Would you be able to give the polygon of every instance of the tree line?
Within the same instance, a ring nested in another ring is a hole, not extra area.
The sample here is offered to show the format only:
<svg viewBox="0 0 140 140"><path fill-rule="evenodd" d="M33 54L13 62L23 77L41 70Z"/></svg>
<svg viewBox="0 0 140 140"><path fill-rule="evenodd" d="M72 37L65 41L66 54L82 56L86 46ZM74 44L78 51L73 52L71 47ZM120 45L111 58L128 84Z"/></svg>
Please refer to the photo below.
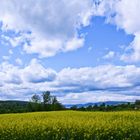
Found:
<svg viewBox="0 0 140 140"><path fill-rule="evenodd" d="M125 103L114 105L108 105L104 103L103 103L99 105L98 104L92 105L87 106L79 107L75 105L69 108L65 108L65 106L60 103L57 99L56 96L52 96L50 93L50 91L46 91L41 94L42 95L36 94L32 95L30 101L0 101L0 114L7 113L17 113L28 112L45 111L52 111L65 110L69 110L86 111L115 111L132 110L140 110L140 100L136 100L135 103L129 103L131 102Z"/></svg>
<svg viewBox="0 0 140 140"><path fill-rule="evenodd" d="M135 103L129 103L131 102L125 103L114 105L107 105L104 103L103 103L99 105L95 104L96 105L90 105L85 107L83 106L84 107L79 107L75 105L70 108L70 110L85 111L119 111L134 110L140 110L140 100L136 100Z"/></svg>
<svg viewBox="0 0 140 140"><path fill-rule="evenodd" d="M30 101L0 101L0 114L7 113L20 113L27 112L44 111L52 111L63 110L66 108L57 100L56 96L52 96L50 93L50 91L46 91L42 93L42 95L35 94L31 97Z"/></svg>

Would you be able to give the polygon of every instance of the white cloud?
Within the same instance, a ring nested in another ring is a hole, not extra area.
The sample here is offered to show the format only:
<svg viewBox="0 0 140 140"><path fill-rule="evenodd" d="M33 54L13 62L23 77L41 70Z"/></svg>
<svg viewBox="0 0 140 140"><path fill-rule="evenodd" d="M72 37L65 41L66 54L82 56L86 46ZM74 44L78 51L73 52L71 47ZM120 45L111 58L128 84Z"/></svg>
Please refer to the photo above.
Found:
<svg viewBox="0 0 140 140"><path fill-rule="evenodd" d="M102 66L92 67L88 67L76 69L73 69L67 68L60 71L57 77L57 79L59 82L59 86L74 86L75 88L75 90L86 90L96 90L100 89L121 88L132 87L136 85L137 85L139 74L140 76L140 68L132 65L126 66L118 66L108 65L104 65ZM114 79L115 76L115 81Z"/></svg>
<svg viewBox="0 0 140 140"><path fill-rule="evenodd" d="M47 81L50 82L48 81L52 81L54 80L56 76L56 72L54 70L50 69L46 69L40 64L39 63L36 59L33 59L28 66L21 70L22 76L23 83L24 82L38 83Z"/></svg>
<svg viewBox="0 0 140 140"><path fill-rule="evenodd" d="M11 49L7 52L10 52L8 53L12 55L13 53L13 51Z"/></svg>
<svg viewBox="0 0 140 140"><path fill-rule="evenodd" d="M27 99L26 96L30 96L34 93L39 93L46 90L50 90L54 94L58 96L60 100L72 102L83 102L85 96L85 102L98 100L102 101L103 99L108 100L133 100L140 96L139 94L140 86L139 80L140 76L140 68L133 65L123 66L105 65L94 67L73 68L73 69L69 68L65 68L58 72L57 72L52 69L46 68L42 65L35 59L34 59L24 68L12 65L7 62L0 64L0 75L1 79L0 84L0 91L3 97L16 99L22 98ZM89 96L87 98L85 94ZM71 96L75 96L70 99ZM119 98L122 96L123 98Z"/></svg>
<svg viewBox="0 0 140 140"><path fill-rule="evenodd" d="M1 81L3 84L4 85L8 83L14 84L18 84L31 83L29 82L33 83L37 83L47 81L51 81L55 78L56 74L56 72L54 70L50 69L46 69L40 64L39 63L36 59L33 59L30 63L29 65L24 68L20 68L17 66L13 66L15 65L10 64L7 62L3 62L0 66L0 74L2 79Z"/></svg>
<svg viewBox="0 0 140 140"><path fill-rule="evenodd" d="M2 56L3 60L5 60L6 61L10 59L10 56Z"/></svg>
<svg viewBox="0 0 140 140"><path fill-rule="evenodd" d="M110 59L114 57L115 56L115 52L114 51L110 51L102 58L106 59Z"/></svg>
<svg viewBox="0 0 140 140"><path fill-rule="evenodd" d="M115 93L110 92L96 91L92 92L94 91L90 92L76 93L70 93L65 95L65 96L57 98L61 101L59 102L62 102L64 104L77 104L86 103L90 103L94 102L94 103L98 102L113 101L125 101L132 102L136 100L136 99L140 99L140 96L126 95L122 95Z"/></svg>
<svg viewBox="0 0 140 140"><path fill-rule="evenodd" d="M131 47L131 53L126 52L122 57L121 59L129 62L132 61L136 62L140 61L140 42L138 38L140 37L140 20L139 16L140 2L139 0L132 0L134 1L126 0L101 0L99 5L96 6L96 12L93 14L101 16L105 16L106 18L107 23L115 24L117 27L122 29L128 34L134 35L134 39L132 43L127 47Z"/></svg>
<svg viewBox="0 0 140 140"><path fill-rule="evenodd" d="M121 57L121 60L128 62L135 61L135 62L139 62L140 58L140 34L137 34L134 39L132 43L131 41L131 44L127 47L126 51L125 55L124 53ZM129 53L127 53L128 52L129 50Z"/></svg>
<svg viewBox="0 0 140 140"><path fill-rule="evenodd" d="M94 15L105 16L108 23L115 24L119 28L124 29L126 33L134 35L134 39L129 46L129 51L122 55L121 59L124 61L140 61L140 22L138 9L140 8L140 1L138 0L131 1L127 0L100 0L101 3L93 10L93 0L59 0L59 4L57 0L40 0L36 1L30 0L6 0L1 0L0 11L0 19L3 23L2 31L3 33L2 38L14 47L23 45L23 50L28 53L35 53L39 55L39 57L49 57L61 52L65 52L75 50L83 46L85 39L83 35L78 33L79 29L90 24L90 19L94 13ZM106 65L94 67L72 68L65 68L58 72L52 69L43 67L38 60L34 59L24 68L19 66L23 62L18 58L14 61L19 65L17 66L12 65L7 62L0 63L0 75L1 79L0 84L0 88L1 98L23 99L28 99L32 93L40 92L45 90L49 90L53 93L58 95L60 100L64 103L74 103L89 102L109 100L125 100L129 101L139 98L140 84L139 80L140 78L140 68L133 65L123 66ZM105 57L107 59L115 57L115 52L110 51ZM15 31L14 36L10 36L4 33L7 31ZM8 60L8 56L3 56L3 60ZM8 54L13 54L11 49Z"/></svg>
<svg viewBox="0 0 140 140"><path fill-rule="evenodd" d="M0 18L3 22L3 30L11 29L17 32L23 32L20 35L13 38L8 39L13 46L17 46L24 42L24 50L28 53L34 53L39 54L40 57L46 57L53 56L57 53L75 50L83 46L84 42L84 37L78 34L78 30L83 26L88 26L90 23L90 19L93 14L93 0L70 0L72 1L66 0L59 0L59 4L57 0L40 0L36 1L32 0L10 0L4 1L6 0L1 0L0 11ZM31 34L26 35L25 31L31 31ZM30 40L30 44L26 42L27 39Z"/></svg>
<svg viewBox="0 0 140 140"><path fill-rule="evenodd" d="M19 58L18 57L15 61L18 65L22 65L23 63L21 59Z"/></svg>
<svg viewBox="0 0 140 140"><path fill-rule="evenodd" d="M92 51L93 47L89 46L91 47L88 47L88 52Z"/></svg>
<svg viewBox="0 0 140 140"><path fill-rule="evenodd" d="M6 83L19 84L21 83L20 75L18 69L19 68L12 65L7 62L3 62L0 66L0 74L2 86L3 84L5 86Z"/></svg>

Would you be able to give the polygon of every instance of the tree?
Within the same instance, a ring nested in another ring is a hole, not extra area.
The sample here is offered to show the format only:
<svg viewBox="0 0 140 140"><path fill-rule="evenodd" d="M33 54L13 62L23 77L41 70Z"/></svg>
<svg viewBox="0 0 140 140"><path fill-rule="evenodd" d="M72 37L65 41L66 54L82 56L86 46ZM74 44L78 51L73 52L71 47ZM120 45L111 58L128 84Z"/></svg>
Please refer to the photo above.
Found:
<svg viewBox="0 0 140 140"><path fill-rule="evenodd" d="M93 106L93 110L98 110L98 105L96 104Z"/></svg>
<svg viewBox="0 0 140 140"><path fill-rule="evenodd" d="M34 94L31 98L31 100L28 105L28 111L51 111L60 110L64 109L64 106L60 103L59 102L56 97L57 96L51 96L49 91L46 91L42 93L43 101L42 103L40 97L40 96L36 94Z"/></svg>
<svg viewBox="0 0 140 140"><path fill-rule="evenodd" d="M31 97L31 101L34 103L40 103L41 101L40 96L36 94L35 94Z"/></svg>
<svg viewBox="0 0 140 140"><path fill-rule="evenodd" d="M78 110L83 111L87 110L86 109L86 108L82 106L83 107L78 108Z"/></svg>
<svg viewBox="0 0 140 140"><path fill-rule="evenodd" d="M135 103L135 109L140 109L140 100L136 100Z"/></svg>
<svg viewBox="0 0 140 140"><path fill-rule="evenodd" d="M78 110L78 107L75 105L74 105L69 109L74 110Z"/></svg>
<svg viewBox="0 0 140 140"><path fill-rule="evenodd" d="M27 104L29 105L27 106L29 111L41 111L41 99L39 95L35 94L31 97L31 101Z"/></svg>
<svg viewBox="0 0 140 140"><path fill-rule="evenodd" d="M51 98L52 102L52 109L53 111L56 110L58 102L55 96L52 96L52 100Z"/></svg>
<svg viewBox="0 0 140 140"><path fill-rule="evenodd" d="M92 105L88 105L90 106L87 106L86 110L87 108L87 111L92 111L93 109Z"/></svg>
<svg viewBox="0 0 140 140"><path fill-rule="evenodd" d="M57 100L56 96L51 96L52 103L51 101L52 109L53 111L58 110L63 110L64 108L64 106Z"/></svg>
<svg viewBox="0 0 140 140"><path fill-rule="evenodd" d="M99 110L103 111L104 109L104 112L106 107L105 103L102 103L99 108Z"/></svg>
<svg viewBox="0 0 140 140"><path fill-rule="evenodd" d="M51 110L51 98L50 91L45 91L45 93L44 91L42 95L43 99L43 104L44 110L48 110L47 111Z"/></svg>
<svg viewBox="0 0 140 140"><path fill-rule="evenodd" d="M44 91L42 95L43 97L43 103L46 104L51 104L51 98L50 91L45 91L45 93Z"/></svg>
<svg viewBox="0 0 140 140"><path fill-rule="evenodd" d="M140 100L136 100L135 103L135 105L140 105Z"/></svg>

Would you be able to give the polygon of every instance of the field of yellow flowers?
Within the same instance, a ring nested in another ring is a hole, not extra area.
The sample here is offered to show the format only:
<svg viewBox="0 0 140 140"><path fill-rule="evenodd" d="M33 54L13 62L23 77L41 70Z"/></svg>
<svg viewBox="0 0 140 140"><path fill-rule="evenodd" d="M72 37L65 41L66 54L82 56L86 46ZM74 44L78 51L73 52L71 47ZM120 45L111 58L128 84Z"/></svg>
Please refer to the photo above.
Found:
<svg viewBox="0 0 140 140"><path fill-rule="evenodd" d="M0 115L0 140L140 140L140 112L131 111L121 112L89 112L63 111L60 111L56 112L44 112L16 114L8 114Z"/></svg>

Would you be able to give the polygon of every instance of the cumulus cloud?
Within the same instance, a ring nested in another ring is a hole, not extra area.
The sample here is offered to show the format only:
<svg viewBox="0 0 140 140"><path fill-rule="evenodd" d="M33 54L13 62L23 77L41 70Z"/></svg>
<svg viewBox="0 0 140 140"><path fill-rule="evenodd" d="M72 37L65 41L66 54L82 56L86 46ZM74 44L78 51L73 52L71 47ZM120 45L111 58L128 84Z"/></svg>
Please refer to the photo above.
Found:
<svg viewBox="0 0 140 140"><path fill-rule="evenodd" d="M114 51L110 51L102 58L106 59L110 59L114 57L115 56L115 52Z"/></svg>
<svg viewBox="0 0 140 140"><path fill-rule="evenodd" d="M117 89L125 88L129 87L133 87L137 85L138 85L138 80L140 73L140 68L133 65L123 66L105 65L101 66L93 67L88 67L76 69L73 69L67 68L60 71L57 77L57 79L59 82L59 86L75 86L76 91L82 91L98 90L102 89L103 90L116 88ZM114 79L115 76L115 81Z"/></svg>
<svg viewBox="0 0 140 140"><path fill-rule="evenodd" d="M23 69L21 69L22 76L23 82L25 82L38 83L48 81L52 81L54 80L56 76L56 72L54 70L50 69L46 69L40 64L39 63L36 59L33 59L28 66Z"/></svg>
<svg viewBox="0 0 140 140"><path fill-rule="evenodd" d="M16 58L16 60L15 61L17 65L22 65L23 63L21 59L20 58Z"/></svg>
<svg viewBox="0 0 140 140"><path fill-rule="evenodd" d="M10 0L4 1L6 0L1 0L0 11L0 19L3 24L3 31L8 30L12 30L19 34L16 37L12 38L7 37L6 39L10 41L11 45L14 47L19 45L23 45L24 49L27 53L34 53L39 54L40 57L46 57L53 56L59 52L63 52L75 50L83 46L84 42L84 37L77 32L81 27L90 25L90 20L93 14L93 0L70 0L72 1L66 0L60 0L59 2L56 0L40 0L36 1L32 0Z"/></svg>
<svg viewBox="0 0 140 140"><path fill-rule="evenodd" d="M59 97L58 99L65 104L77 104L86 103L90 103L95 102L93 103L99 102L114 101L122 101L122 99L125 101L132 102L137 99L140 99L140 97L135 95L121 95L117 93L108 92L98 91L91 91L89 92L78 93L74 94L76 93L71 93L67 94L63 97Z"/></svg>
<svg viewBox="0 0 140 140"><path fill-rule="evenodd" d="M121 56L121 60L126 61L140 61L140 22L138 10L140 8L140 4L139 0L130 1L128 0L97 0L96 2L92 0L60 0L59 2L56 0L40 0L36 1L32 0L1 0L0 9L0 24L1 32L0 37L1 39L0 44L7 44L15 48L15 51L18 46L23 48L24 52L32 54L32 53L37 54L40 58L53 56L61 52L66 52L75 50L83 46L85 39L83 34L80 34L79 30L83 27L90 25L90 20L93 15L98 16L104 16L107 23L114 24L119 28L123 29L126 33L134 36L134 40L130 44L123 55ZM46 90L50 90L52 93L57 95L62 103L78 103L113 100L122 101L120 100L133 101L139 98L140 84L139 80L140 78L140 67L132 65L123 66L105 65L93 67L71 68L64 68L60 71L56 72L55 70L43 66L37 59L33 59L29 64L21 68L22 62L19 58L15 59L16 66L7 62L13 53L13 48L10 48L9 53L10 56L3 56L4 62L0 64L0 99L23 99L28 100L33 93L39 93ZM106 59L112 58L115 56L115 52L111 51L103 57Z"/></svg>
<svg viewBox="0 0 140 140"><path fill-rule="evenodd" d="M130 48L128 52L126 51L121 58L121 60L128 61L132 61L136 62L140 61L140 40L139 42L140 34L140 21L138 9L140 9L140 1L138 0L132 0L134 1L126 0L100 0L100 1L96 6L94 14L98 16L102 16L106 17L106 22L109 23L114 24L118 27L117 28L123 29L127 34L130 34L134 36L134 40L132 41L128 47L129 48ZM131 53L130 51L131 48Z"/></svg>
<svg viewBox="0 0 140 140"><path fill-rule="evenodd" d="M93 101L98 100L102 101L103 99L108 100L133 100L138 98L139 96L140 85L139 81L140 75L140 68L133 65L123 66L105 65L94 67L72 68L65 68L58 72L57 72L52 69L46 68L42 65L41 65L39 61L34 59L24 68L23 68L9 64L8 62L5 62L0 65L0 76L2 80L0 82L0 92L6 99L9 95L9 98L22 98L26 99L34 93L39 93L46 90L50 90L54 94L56 94L63 103L67 101L72 102L72 101L79 103L80 101L83 102L85 94L89 96L85 98L86 101ZM71 95L72 96L71 100L70 99ZM114 99L113 97L114 94Z"/></svg>
<svg viewBox="0 0 140 140"><path fill-rule="evenodd" d="M3 85L7 83L8 85L9 83L16 84L20 84L21 82L20 73L19 75L18 67L16 67L12 65L7 62L3 62L0 66L0 72L1 82Z"/></svg>
<svg viewBox="0 0 140 140"><path fill-rule="evenodd" d="M7 62L3 62L0 66L0 73L2 80L0 81L4 84L10 83L13 84L34 83L38 83L42 82L47 81L47 82L52 81L55 79L56 73L54 70L50 69L46 69L40 64L39 63L36 59L32 59L32 60L29 65L24 68L20 68L17 66L13 66L15 65L10 64Z"/></svg>

